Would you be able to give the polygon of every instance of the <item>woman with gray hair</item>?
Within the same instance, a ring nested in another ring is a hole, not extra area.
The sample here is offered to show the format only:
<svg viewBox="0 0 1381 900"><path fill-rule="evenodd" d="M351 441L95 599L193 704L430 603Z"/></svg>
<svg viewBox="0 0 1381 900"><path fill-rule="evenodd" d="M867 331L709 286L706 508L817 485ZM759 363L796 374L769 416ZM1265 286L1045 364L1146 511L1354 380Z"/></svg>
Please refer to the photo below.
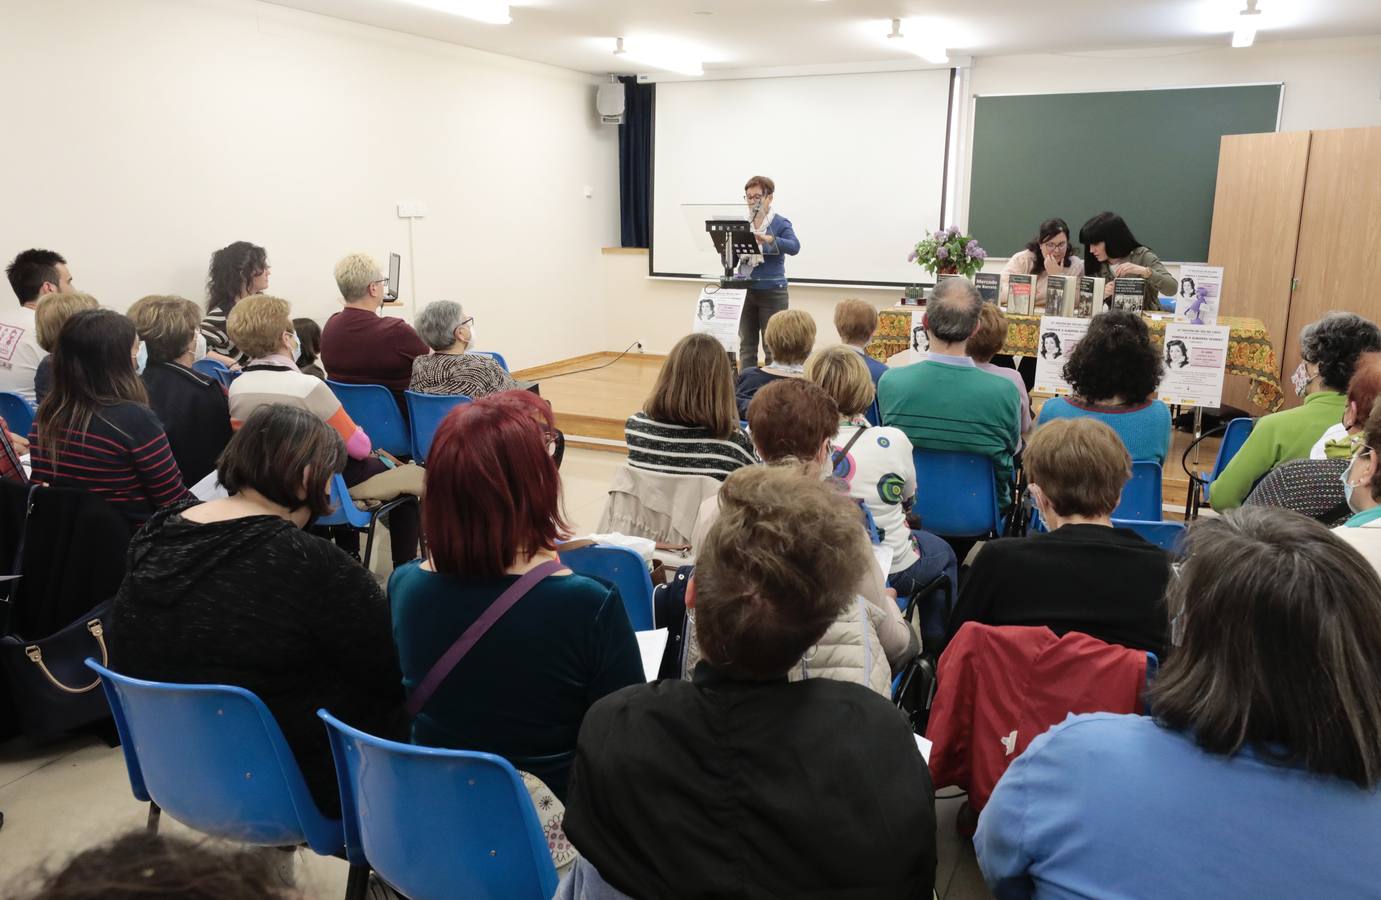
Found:
<svg viewBox="0 0 1381 900"><path fill-rule="evenodd" d="M1301 361L1292 377L1295 392L1305 400L1301 406L1260 418L1246 442L1213 484L1211 505L1218 512L1241 506L1256 482L1276 467L1288 461L1309 458L1314 445L1327 430L1341 420L1347 406L1346 391L1362 353L1381 350L1381 330L1372 322L1350 312L1331 312L1302 329L1300 340Z"/></svg>
<svg viewBox="0 0 1381 900"><path fill-rule="evenodd" d="M461 304L451 301L433 301L422 309L416 320L416 329L421 338L433 349L430 355L415 357L409 390L422 393L463 395L474 398L521 387L492 357L467 352L474 340L474 317L465 315Z"/></svg>

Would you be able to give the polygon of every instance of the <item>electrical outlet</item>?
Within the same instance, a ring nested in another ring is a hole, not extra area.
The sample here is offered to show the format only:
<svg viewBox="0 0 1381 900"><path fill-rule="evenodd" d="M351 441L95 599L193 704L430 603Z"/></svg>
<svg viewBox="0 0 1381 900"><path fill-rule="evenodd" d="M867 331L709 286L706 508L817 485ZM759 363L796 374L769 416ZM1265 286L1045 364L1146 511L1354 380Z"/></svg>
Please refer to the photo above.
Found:
<svg viewBox="0 0 1381 900"><path fill-rule="evenodd" d="M410 202L400 201L397 205L397 213L399 218L424 218L427 214L427 208L425 204L420 202L414 201Z"/></svg>

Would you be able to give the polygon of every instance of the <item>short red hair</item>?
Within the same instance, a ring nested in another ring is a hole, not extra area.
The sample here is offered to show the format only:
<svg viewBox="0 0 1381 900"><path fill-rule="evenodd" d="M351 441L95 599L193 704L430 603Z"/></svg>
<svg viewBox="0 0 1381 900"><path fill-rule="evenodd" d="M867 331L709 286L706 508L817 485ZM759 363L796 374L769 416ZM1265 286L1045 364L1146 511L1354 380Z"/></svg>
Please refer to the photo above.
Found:
<svg viewBox="0 0 1381 900"><path fill-rule="evenodd" d="M447 574L499 578L520 557L529 557L540 551L553 549L570 531L560 509L560 482L555 463L547 452L544 428L533 417L533 408L494 394L460 406L448 414L436 431L427 462L427 489L422 521L430 559L436 571Z"/></svg>

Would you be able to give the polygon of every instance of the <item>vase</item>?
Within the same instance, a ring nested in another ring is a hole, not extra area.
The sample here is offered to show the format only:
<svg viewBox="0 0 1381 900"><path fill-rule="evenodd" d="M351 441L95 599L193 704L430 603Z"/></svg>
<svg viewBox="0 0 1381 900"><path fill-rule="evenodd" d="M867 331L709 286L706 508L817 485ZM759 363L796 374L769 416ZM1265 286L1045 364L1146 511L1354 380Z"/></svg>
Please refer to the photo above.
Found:
<svg viewBox="0 0 1381 900"><path fill-rule="evenodd" d="M958 274L958 269L957 265L951 264L948 264L937 267L936 271L936 275L953 275Z"/></svg>

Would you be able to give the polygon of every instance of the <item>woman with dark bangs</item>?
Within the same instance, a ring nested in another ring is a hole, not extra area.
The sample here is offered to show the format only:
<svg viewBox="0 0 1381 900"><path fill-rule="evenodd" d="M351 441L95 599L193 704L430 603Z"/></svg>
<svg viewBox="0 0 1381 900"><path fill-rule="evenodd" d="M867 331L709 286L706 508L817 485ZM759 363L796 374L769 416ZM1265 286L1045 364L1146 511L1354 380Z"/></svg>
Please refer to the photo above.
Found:
<svg viewBox="0 0 1381 900"><path fill-rule="evenodd" d="M427 460L427 500L422 518L428 556L396 569L389 582L395 637L407 693L413 695L448 649L524 574L547 565L552 570L497 619L437 686L413 718L412 739L417 744L493 752L540 779L564 800L579 727L590 705L608 693L644 680L638 645L616 587L558 568L556 545L569 534L560 507L560 479L549 448L548 429L525 407L499 393L456 408L439 426Z"/></svg>
<svg viewBox="0 0 1381 900"><path fill-rule="evenodd" d="M1137 277L1145 279L1143 309L1159 310L1159 295L1174 296L1179 283L1154 252L1139 242L1121 216L1111 212L1103 212L1089 219L1080 230L1079 240L1085 247L1084 274L1105 279L1105 298L1112 296L1114 278Z"/></svg>

